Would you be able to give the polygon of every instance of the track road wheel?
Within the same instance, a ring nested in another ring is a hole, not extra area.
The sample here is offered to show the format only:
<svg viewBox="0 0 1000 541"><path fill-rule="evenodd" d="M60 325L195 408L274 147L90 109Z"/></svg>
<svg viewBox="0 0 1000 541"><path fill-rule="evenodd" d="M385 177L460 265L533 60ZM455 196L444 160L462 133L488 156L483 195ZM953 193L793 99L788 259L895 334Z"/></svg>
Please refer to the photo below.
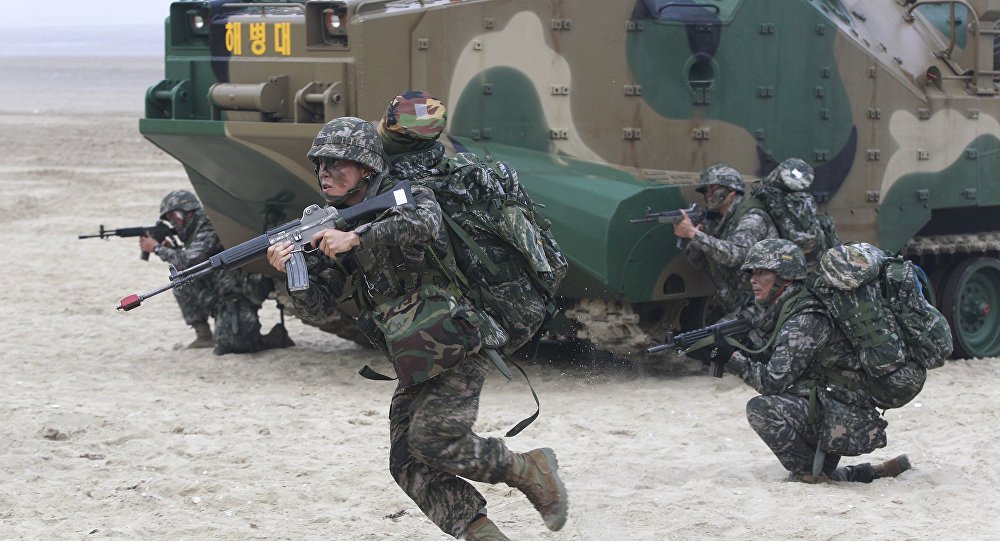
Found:
<svg viewBox="0 0 1000 541"><path fill-rule="evenodd" d="M950 324L954 339L954 356L961 358L973 358L992 357L1000 355L1000 260L989 257L979 257L966 260L958 264L949 274L945 282L941 297L941 310Z"/></svg>

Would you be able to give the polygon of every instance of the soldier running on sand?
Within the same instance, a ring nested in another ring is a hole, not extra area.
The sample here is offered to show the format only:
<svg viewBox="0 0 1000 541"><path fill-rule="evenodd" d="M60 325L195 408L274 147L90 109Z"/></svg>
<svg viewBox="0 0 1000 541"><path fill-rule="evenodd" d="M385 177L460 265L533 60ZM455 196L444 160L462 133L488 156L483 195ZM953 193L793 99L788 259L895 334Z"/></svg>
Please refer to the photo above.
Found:
<svg viewBox="0 0 1000 541"><path fill-rule="evenodd" d="M413 185L414 207L398 207L351 231L328 230L315 236L314 243L326 257L309 260L310 288L291 294L296 311L305 317L334 310L350 275L362 309L358 324L383 352L391 352L399 381L390 406L390 472L399 485L440 529L456 538L506 540L486 514L486 499L465 479L494 484L502 481L526 494L551 530L559 530L566 521L568 496L558 475L555 452L546 448L523 453L512 453L501 439L480 437L471 430L478 414L479 396L491 363L478 352L479 336L473 309L449 291L448 278L428 260L449 261L450 244L440 208L429 188ZM340 207L350 206L391 188L394 180L387 172L382 143L374 126L360 119L348 117L331 120L320 132L308 154L316 167L319 185L329 204ZM268 261L282 272L291 254L291 244L278 244L268 250ZM408 335L388 345L383 332L393 324L407 325L419 321L428 325L423 332L394 328L394 336ZM438 134L444 125L444 107L437 104L424 115ZM407 357L400 352L418 336L426 364L419 363L419 355ZM429 310L434 304L444 310Z"/></svg>

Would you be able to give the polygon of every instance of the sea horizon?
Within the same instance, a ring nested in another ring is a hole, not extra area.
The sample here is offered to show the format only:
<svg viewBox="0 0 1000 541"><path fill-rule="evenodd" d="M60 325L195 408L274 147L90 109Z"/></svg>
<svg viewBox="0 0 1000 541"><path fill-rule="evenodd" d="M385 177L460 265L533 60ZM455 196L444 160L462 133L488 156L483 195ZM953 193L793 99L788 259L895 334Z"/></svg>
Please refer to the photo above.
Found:
<svg viewBox="0 0 1000 541"><path fill-rule="evenodd" d="M0 28L0 56L6 57L79 56L162 56L164 52L164 25L159 25L71 26L49 26Z"/></svg>

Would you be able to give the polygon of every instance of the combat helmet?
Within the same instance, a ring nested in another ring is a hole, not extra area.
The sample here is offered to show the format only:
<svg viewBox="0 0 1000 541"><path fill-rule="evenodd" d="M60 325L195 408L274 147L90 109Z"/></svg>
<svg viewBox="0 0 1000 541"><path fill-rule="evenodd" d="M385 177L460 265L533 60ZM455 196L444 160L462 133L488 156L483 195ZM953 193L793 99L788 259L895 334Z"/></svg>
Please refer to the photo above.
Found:
<svg viewBox="0 0 1000 541"><path fill-rule="evenodd" d="M776 169L776 173L775 177L786 190L793 191L808 191L812 184L814 179L814 170L809 164L802 160L797 158L788 158L782 162Z"/></svg>
<svg viewBox="0 0 1000 541"><path fill-rule="evenodd" d="M330 121L320 130L307 154L308 158L316 165L323 158L330 158L354 161L372 168L377 174L386 171L386 164L384 159L382 146L376 129L368 122L356 117L340 117Z"/></svg>
<svg viewBox="0 0 1000 541"><path fill-rule="evenodd" d="M780 278L784 280L801 280L807 278L807 273L804 255L800 248L793 242L783 239L766 239L758 242L751 247L740 270L749 272L755 269L764 269L772 271Z"/></svg>
<svg viewBox="0 0 1000 541"><path fill-rule="evenodd" d="M376 127L386 153L391 155L422 150L431 147L444 130L447 119L447 110L442 102L424 91L416 90L407 90L393 99Z"/></svg>
<svg viewBox="0 0 1000 541"><path fill-rule="evenodd" d="M745 184L740 173L734 168L726 164L716 164L703 171L700 177L699 184L695 191L704 194L710 185L717 185L725 187L737 192L741 195L745 193Z"/></svg>
<svg viewBox="0 0 1000 541"><path fill-rule="evenodd" d="M167 194L161 202L160 209L160 215L161 219L166 219L166 215L172 211L179 210L187 212L197 210L203 208L194 194L186 190L176 190Z"/></svg>

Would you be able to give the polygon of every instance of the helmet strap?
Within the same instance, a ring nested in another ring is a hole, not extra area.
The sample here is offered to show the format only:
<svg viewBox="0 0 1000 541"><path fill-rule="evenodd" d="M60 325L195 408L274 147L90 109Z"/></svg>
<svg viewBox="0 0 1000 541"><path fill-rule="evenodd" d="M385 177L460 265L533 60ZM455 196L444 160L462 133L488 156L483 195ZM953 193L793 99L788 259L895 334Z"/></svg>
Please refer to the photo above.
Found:
<svg viewBox="0 0 1000 541"><path fill-rule="evenodd" d="M772 290L768 297L767 302L768 306L772 305L781 295L787 288L792 282L791 280L786 280L776 289L772 288Z"/></svg>

